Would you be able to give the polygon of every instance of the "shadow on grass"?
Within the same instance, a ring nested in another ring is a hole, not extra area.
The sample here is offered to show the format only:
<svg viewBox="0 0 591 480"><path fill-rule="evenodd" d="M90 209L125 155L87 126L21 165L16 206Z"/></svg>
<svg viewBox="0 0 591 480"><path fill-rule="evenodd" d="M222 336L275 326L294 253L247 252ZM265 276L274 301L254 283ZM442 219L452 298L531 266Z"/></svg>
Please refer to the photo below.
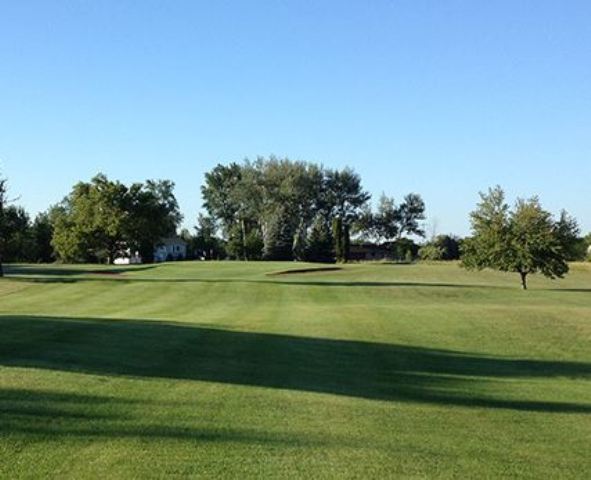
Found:
<svg viewBox="0 0 591 480"><path fill-rule="evenodd" d="M66 284L94 282L143 283L210 284L233 284L278 285L333 287L359 287L392 288L396 287L433 288L480 289L518 289L514 287L494 285L448 283L438 282L415 282L395 281L391 282L369 281L341 281L319 280L285 280L286 274L280 280L278 275L277 280L263 279L215 278L161 278L118 276L101 275L72 277L62 276L7 276L11 281L21 281L29 283L53 283ZM93 272L82 272L81 275Z"/></svg>
<svg viewBox="0 0 591 480"><path fill-rule="evenodd" d="M50 264L30 265L32 264L5 264L4 269L7 276L31 277L34 279L51 281L53 280L58 281L66 279L68 277L92 274L120 274L128 272L143 271L151 269L155 267L154 265L135 266L112 266L106 267L103 265L98 265L94 266L90 265L80 268L61 266L54 266Z"/></svg>
<svg viewBox="0 0 591 480"><path fill-rule="evenodd" d="M88 319L61 319L49 317L17 316L0 316L0 365L40 368L96 374L194 380L332 394L379 400L417 402L430 404L561 413L591 413L591 404L566 403L535 400L527 401L483 396L480 388L488 382L511 378L542 378L563 377L591 379L591 364L584 363L515 359L482 356L475 354L408 346L222 330L177 324L143 321Z"/></svg>
<svg viewBox="0 0 591 480"><path fill-rule="evenodd" d="M142 408L153 406L153 401L136 401L106 396L21 389L0 389L0 434L11 434L55 438L55 436L97 438L134 438L186 440L200 442L226 442L255 444L292 445L321 445L326 442L302 437L243 429L228 429L218 430L211 428L178 427L152 423L146 424ZM139 408L136 415L130 406ZM166 407L176 408L174 402Z"/></svg>

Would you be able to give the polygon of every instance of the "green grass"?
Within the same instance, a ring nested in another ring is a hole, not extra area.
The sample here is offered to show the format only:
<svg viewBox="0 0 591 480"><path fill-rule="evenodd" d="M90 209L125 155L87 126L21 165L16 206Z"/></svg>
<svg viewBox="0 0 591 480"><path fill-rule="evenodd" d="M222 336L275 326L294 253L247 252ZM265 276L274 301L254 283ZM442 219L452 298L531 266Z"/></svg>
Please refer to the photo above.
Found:
<svg viewBox="0 0 591 480"><path fill-rule="evenodd" d="M476 478L588 478L591 467L591 265L575 264L568 278L554 282L534 276L527 292L520 291L518 276L490 272L470 273L454 265L349 265L340 270L284 274L278 272L307 265L280 263L186 263L124 268L12 265L0 286L0 478L160 478L164 476L245 478L276 477L336 478L433 477Z"/></svg>

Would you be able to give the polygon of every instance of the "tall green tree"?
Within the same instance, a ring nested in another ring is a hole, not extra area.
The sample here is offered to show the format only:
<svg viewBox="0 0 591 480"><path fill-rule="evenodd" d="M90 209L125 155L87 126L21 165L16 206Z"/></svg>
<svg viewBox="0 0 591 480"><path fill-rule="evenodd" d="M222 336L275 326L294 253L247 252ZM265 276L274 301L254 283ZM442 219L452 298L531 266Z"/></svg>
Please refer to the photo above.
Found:
<svg viewBox="0 0 591 480"><path fill-rule="evenodd" d="M505 201L505 196L500 186L480 194L481 200L476 210L471 213L472 236L464 241L462 248L462 262L465 267L475 269L491 268L509 272L515 272L520 275L522 288L527 289L527 276L538 272L549 278L562 278L569 270L567 259L570 238L578 234L577 224L564 216L556 222L551 214L542 208L537 197L526 200L519 199L512 210Z"/></svg>
<svg viewBox="0 0 591 480"><path fill-rule="evenodd" d="M22 206L11 205L4 209L4 259L8 262L24 262L35 261L35 246L32 234L30 217Z"/></svg>
<svg viewBox="0 0 591 480"><path fill-rule="evenodd" d="M332 235L334 240L334 244L335 256L337 262L346 262L345 243L343 227L343 221L341 217L334 217L332 223Z"/></svg>
<svg viewBox="0 0 591 480"><path fill-rule="evenodd" d="M197 224L195 227L195 234L188 243L191 245L191 249L199 258L212 259L217 259L225 257L225 251L222 240L217 235L218 228L216 220L212 217L199 213L197 220Z"/></svg>
<svg viewBox="0 0 591 480"><path fill-rule="evenodd" d="M53 246L61 258L67 261L105 261L111 264L116 256L123 254L126 248L125 239L125 230L128 219L127 203L128 199L128 188L119 182L110 181L104 174L98 174L89 182L80 182L75 185L69 196L64 199L55 215Z"/></svg>
<svg viewBox="0 0 591 480"><path fill-rule="evenodd" d="M74 186L70 194L58 205L52 208L49 215L53 229L52 245L60 259L67 262L84 262L105 261L110 264L116 257L127 255L129 251L140 253L144 261L149 262L153 259L154 248L160 240L175 233L178 225L182 217L174 193L174 183L167 180L151 180L128 187L117 181L112 181L102 174L98 174L89 182L80 182Z"/></svg>
<svg viewBox="0 0 591 480"><path fill-rule="evenodd" d="M0 177L0 277L3 277L4 275L3 261L6 237L5 212L7 201L7 179L3 177Z"/></svg>
<svg viewBox="0 0 591 480"><path fill-rule="evenodd" d="M398 236L400 239L404 234L411 235L415 235L420 237L424 237L425 233L421 223L425 218L425 204L421 196L415 193L410 193L405 196L403 201L399 207L397 216L399 221Z"/></svg>
<svg viewBox="0 0 591 480"><path fill-rule="evenodd" d="M147 180L145 184L139 183L133 184L129 189L126 202L127 220L124 230L124 237L126 245L133 251L137 251L145 263L152 263L155 248L161 240L174 235L182 219L178 203L174 193L174 183L168 180Z"/></svg>
<svg viewBox="0 0 591 480"><path fill-rule="evenodd" d="M355 223L363 214L363 208L372 196L362 188L361 179L359 175L349 168L341 170L327 170L325 174L324 187L324 202L329 210L332 217L340 219L340 228L333 229L333 237L335 241L335 252L337 256L337 261L348 261L348 245L350 245L350 235L351 225Z"/></svg>
<svg viewBox="0 0 591 480"><path fill-rule="evenodd" d="M329 262L334 260L333 241L330 225L328 223L326 217L322 213L318 213L314 220L307 238L306 244L305 259L314 262Z"/></svg>
<svg viewBox="0 0 591 480"><path fill-rule="evenodd" d="M53 229L50 218L49 213L44 212L38 214L35 219L31 228L33 241L35 246L34 261L44 263L52 262L55 258L55 254L51 243L53 235Z"/></svg>

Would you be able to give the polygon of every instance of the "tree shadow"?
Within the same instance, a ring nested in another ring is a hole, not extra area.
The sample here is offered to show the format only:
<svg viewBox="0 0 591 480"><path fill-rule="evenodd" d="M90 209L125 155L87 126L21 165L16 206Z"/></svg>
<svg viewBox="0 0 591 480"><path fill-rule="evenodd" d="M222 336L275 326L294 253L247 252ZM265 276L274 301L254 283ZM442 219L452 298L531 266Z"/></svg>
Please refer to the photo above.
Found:
<svg viewBox="0 0 591 480"><path fill-rule="evenodd" d="M150 408L154 401L131 401L117 397L23 389L0 389L0 434L17 434L50 437L122 438L169 439L213 443L226 442L255 444L292 445L322 445L328 443L321 439L314 439L279 433L262 432L250 429L234 429L226 428L222 430L209 427L200 428L154 423L153 419L147 424L144 413L144 407ZM175 409L176 403L172 402L166 407Z"/></svg>
<svg viewBox="0 0 591 480"><path fill-rule="evenodd" d="M497 390L502 391L502 380L514 378L547 378L564 377L587 380L591 378L591 363L515 359L487 356L477 354L399 345L222 330L189 325L148 321L61 318L0 315L0 365L41 368L97 374L194 380L342 395L375 400L417 402L430 404L561 413L591 413L591 404L495 398L481 394L489 382L500 382Z"/></svg>
<svg viewBox="0 0 591 480"><path fill-rule="evenodd" d="M582 293L591 293L591 288L554 288L550 289L547 290L549 290L557 292L561 292Z"/></svg>
<svg viewBox="0 0 591 480"><path fill-rule="evenodd" d="M54 283L65 284L114 281L122 283L150 283L203 284L237 284L310 286L343 288L347 287L376 288L444 288L467 289L517 289L517 287L512 287L496 285L468 284L438 282L378 281L342 281L320 280L286 280L285 276L276 280L268 279L216 278L171 278L115 276L103 275L84 276L73 277L61 276L25 276L9 277L13 281L21 281L29 283Z"/></svg>
<svg viewBox="0 0 591 480"><path fill-rule="evenodd" d="M155 265L131 266L111 266L107 267L99 265L95 266L86 266L82 268L55 266L48 264L33 265L29 264L4 264L5 276L34 277L40 280L59 280L65 277L78 276L93 274L98 275L111 275L122 274L128 272L143 271L155 268Z"/></svg>

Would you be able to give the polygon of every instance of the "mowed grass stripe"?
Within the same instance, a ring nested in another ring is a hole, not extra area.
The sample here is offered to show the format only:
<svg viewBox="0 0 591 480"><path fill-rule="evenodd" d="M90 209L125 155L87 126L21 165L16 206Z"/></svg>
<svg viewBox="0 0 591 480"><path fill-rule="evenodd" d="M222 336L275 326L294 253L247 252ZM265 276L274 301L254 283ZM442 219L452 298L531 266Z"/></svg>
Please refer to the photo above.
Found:
<svg viewBox="0 0 591 480"><path fill-rule="evenodd" d="M93 273L94 265L61 272L60 267L12 267L11 276L0 282L0 288L25 288L0 298L0 477L120 478L159 477L170 475L236 478L285 477L344 478L425 477L584 478L591 467L588 448L591 432L591 353L589 349L591 307L588 303L591 273L587 266L575 265L571 276L557 283L534 277L531 291L521 292L515 277L491 272L469 273L454 265L347 265L340 271L268 277L267 272L293 268L293 263L185 263L128 269L113 279Z"/></svg>

